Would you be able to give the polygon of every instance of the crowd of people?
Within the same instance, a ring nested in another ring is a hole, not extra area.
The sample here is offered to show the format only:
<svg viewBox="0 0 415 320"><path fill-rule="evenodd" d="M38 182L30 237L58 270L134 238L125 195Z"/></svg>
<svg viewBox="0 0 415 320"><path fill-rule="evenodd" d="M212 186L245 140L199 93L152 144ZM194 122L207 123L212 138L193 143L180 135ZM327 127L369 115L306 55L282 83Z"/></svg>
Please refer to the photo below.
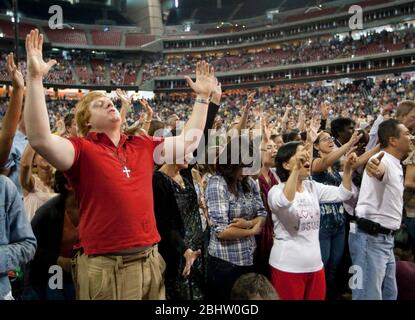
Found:
<svg viewBox="0 0 415 320"><path fill-rule="evenodd" d="M78 84L76 77L79 79L79 84L100 85L115 85L119 86L130 85L135 85L137 79L137 75L140 69L140 63L136 62L133 63L125 61L116 62L109 59L108 65L109 69L108 76L106 71L107 67L105 61L101 60L91 59L87 53L69 59L60 57L56 59L58 63L53 68L52 72L45 77L45 83L56 84ZM4 62L7 54L3 53L0 58L0 80L6 81L9 79ZM19 64L20 69L24 77L26 76L26 61L22 60Z"/></svg>
<svg viewBox="0 0 415 320"><path fill-rule="evenodd" d="M0 132L0 231L0 273L0 299L51 299L110 300L143 299L196 300L222 299L319 300L329 299L382 300L415 299L415 264L414 155L415 104L412 79L403 77L342 84L303 84L223 92L211 65L205 61L197 62L195 68L196 80L185 78L194 94L158 95L152 101L136 100L117 89L117 100L113 101L105 93L91 91L78 101L44 99L43 82L57 61L44 61L42 55L42 36L34 29L26 38L27 73L25 78L15 65L13 54L8 56L5 65L14 89L1 101L2 128ZM49 282L51 266L63 269L63 287L55 288ZM22 273L20 288L8 282ZM356 274L349 274L351 265Z"/></svg>
<svg viewBox="0 0 415 320"><path fill-rule="evenodd" d="M400 31L392 31L370 32L359 39L354 39L349 36L341 39L337 36L329 37L312 37L307 39L288 41L275 45L244 48L236 50L231 49L205 53L189 54L166 54L156 53L147 56L144 64L136 62L113 60L109 58L105 60L91 57L89 53L79 53L74 57L57 58L58 63L53 67L53 71L46 76L45 83L62 84L77 84L79 79L79 84L104 85L135 85L141 68L143 72L141 81L145 82L156 77L171 75L183 75L190 74L195 63L199 60L204 60L214 66L216 72L226 72L238 70L247 70L284 65L316 62L391 51L414 48L414 30L412 26ZM0 80L7 80L8 76L4 64L6 53L2 53L0 63ZM24 77L26 72L26 64L23 60L19 65Z"/></svg>
<svg viewBox="0 0 415 320"><path fill-rule="evenodd" d="M151 58L144 68L143 77L143 81L157 77L171 75L182 75L192 73L192 67L198 59L203 59L212 64L217 72L224 72L242 69L253 69L278 66L282 65L306 63L345 58L350 58L356 56L406 49L414 48L415 33L413 27L402 31L389 32L385 30L379 32L373 32L361 36L360 39L355 40L351 37L345 37L343 40L336 36L329 38L312 38L283 43L275 47L265 46L257 48L248 48L240 50L229 50L202 54L172 55L160 55Z"/></svg>
<svg viewBox="0 0 415 320"><path fill-rule="evenodd" d="M110 75L110 81L111 85L133 85L136 83L138 71L140 69L140 65L137 63L120 62L116 63L110 63L111 72Z"/></svg>

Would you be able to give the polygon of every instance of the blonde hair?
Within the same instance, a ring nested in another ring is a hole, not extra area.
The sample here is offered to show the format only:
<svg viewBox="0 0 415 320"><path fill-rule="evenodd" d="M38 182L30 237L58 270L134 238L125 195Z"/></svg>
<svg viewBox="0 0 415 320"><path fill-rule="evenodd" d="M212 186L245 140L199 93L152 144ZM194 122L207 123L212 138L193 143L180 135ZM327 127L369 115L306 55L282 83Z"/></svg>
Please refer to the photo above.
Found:
<svg viewBox="0 0 415 320"><path fill-rule="evenodd" d="M76 104L76 108L75 117L77 125L78 130L78 134L83 137L87 135L91 127L87 124L90 118L90 114L89 107L95 100L102 97L107 97L104 93L96 91L91 91L80 99L80 101Z"/></svg>
<svg viewBox="0 0 415 320"><path fill-rule="evenodd" d="M397 112L396 113L396 117L399 118L403 117L409 114L415 107L415 102L411 100L404 100L398 104Z"/></svg>

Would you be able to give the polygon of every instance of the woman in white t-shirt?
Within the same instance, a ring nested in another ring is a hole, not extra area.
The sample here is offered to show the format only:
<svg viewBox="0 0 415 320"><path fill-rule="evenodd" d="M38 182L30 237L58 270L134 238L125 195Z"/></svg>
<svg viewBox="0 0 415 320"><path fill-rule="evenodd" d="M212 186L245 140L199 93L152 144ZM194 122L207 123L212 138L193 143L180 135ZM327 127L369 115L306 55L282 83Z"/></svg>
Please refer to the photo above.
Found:
<svg viewBox="0 0 415 320"><path fill-rule="evenodd" d="M305 148L301 142L289 142L279 149L276 158L277 173L282 182L271 189L268 194L268 204L273 213L274 227L275 236L269 262L271 266L271 272L272 282L277 292L282 300L325 300L325 278L319 243L320 202L340 202L348 199L353 195L351 183L352 166L356 159L356 154L350 154L344 164L344 171L342 184L338 187L324 185L311 180L306 180L310 175L311 161L310 150Z"/></svg>

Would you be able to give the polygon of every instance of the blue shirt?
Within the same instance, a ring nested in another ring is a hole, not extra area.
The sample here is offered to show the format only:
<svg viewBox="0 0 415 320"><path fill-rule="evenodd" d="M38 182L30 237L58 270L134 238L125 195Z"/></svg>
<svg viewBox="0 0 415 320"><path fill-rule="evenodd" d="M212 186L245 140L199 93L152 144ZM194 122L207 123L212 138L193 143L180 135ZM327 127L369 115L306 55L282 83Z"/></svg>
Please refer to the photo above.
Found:
<svg viewBox="0 0 415 320"><path fill-rule="evenodd" d="M22 197L17 190L16 186L6 177L0 174L0 300L4 298L11 290L10 283L8 277L8 272L14 270L18 267L28 262L34 257L36 249L36 239L33 233L31 226L25 213Z"/></svg>
<svg viewBox="0 0 415 320"><path fill-rule="evenodd" d="M267 214L261 198L258 185L249 177L249 183L251 191L244 193L240 184L238 187L238 194L236 195L229 191L226 181L222 176L217 175L210 177L206 192L206 204L208 208L209 218L212 224L211 230L211 234L208 251L211 256L215 257L239 266L248 266L253 265L253 258L256 247L255 236L246 237L235 240L218 240L217 235L227 228L234 218L243 218L247 220L251 220L261 215L266 218Z"/></svg>
<svg viewBox="0 0 415 320"><path fill-rule="evenodd" d="M320 203L320 212L321 216L320 221L320 229L330 229L340 227L344 225L346 220L345 216L345 212L343 202L338 202L336 203ZM340 163L336 162L333 166L331 173L327 170L323 172L313 173L312 179L320 183L327 185L336 186L340 186L342 182L342 178L339 172L339 167Z"/></svg>
<svg viewBox="0 0 415 320"><path fill-rule="evenodd" d="M28 141L27 137L20 131L18 129L13 140L12 148L11 149L8 160L4 167L11 170L8 176L13 182L16 186L20 194L22 194L22 189L20 183L20 164L22 155L27 145Z"/></svg>

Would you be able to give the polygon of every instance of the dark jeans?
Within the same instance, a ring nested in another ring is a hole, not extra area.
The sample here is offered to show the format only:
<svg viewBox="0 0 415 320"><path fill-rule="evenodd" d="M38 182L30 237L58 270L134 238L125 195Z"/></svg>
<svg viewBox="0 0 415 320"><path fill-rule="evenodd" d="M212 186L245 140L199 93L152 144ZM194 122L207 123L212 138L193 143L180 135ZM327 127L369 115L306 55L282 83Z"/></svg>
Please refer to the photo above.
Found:
<svg viewBox="0 0 415 320"><path fill-rule="evenodd" d="M322 259L325 269L327 292L327 299L335 298L336 292L336 274L340 263L343 257L346 241L346 237L345 226L344 225L337 227L325 228L321 228L319 234L321 253Z"/></svg>
<svg viewBox="0 0 415 320"><path fill-rule="evenodd" d="M208 255L208 271L207 275L208 283L208 294L207 298L210 300L229 300L231 294L232 288L237 279L242 275L247 273L254 272L254 266L239 266L217 258L210 255Z"/></svg>

